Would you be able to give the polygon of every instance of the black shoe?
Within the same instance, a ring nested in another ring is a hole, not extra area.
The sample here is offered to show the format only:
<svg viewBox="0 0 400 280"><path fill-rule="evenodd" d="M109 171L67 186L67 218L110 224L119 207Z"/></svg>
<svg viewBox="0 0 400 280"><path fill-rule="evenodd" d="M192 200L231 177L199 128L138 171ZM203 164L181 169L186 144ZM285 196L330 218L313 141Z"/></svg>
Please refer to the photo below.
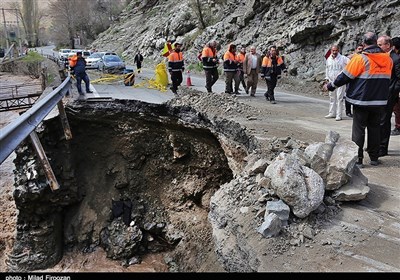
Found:
<svg viewBox="0 0 400 280"><path fill-rule="evenodd" d="M375 166L379 165L380 163L380 161L378 160L371 160L370 163L370 165Z"/></svg>
<svg viewBox="0 0 400 280"><path fill-rule="evenodd" d="M353 116L353 114L351 113L346 113L346 116L352 118Z"/></svg>
<svg viewBox="0 0 400 280"><path fill-rule="evenodd" d="M87 93L93 93L93 91L89 91L91 90L87 91L85 92Z"/></svg>
<svg viewBox="0 0 400 280"><path fill-rule="evenodd" d="M400 135L400 129L398 128L396 128L391 131L391 135L394 136Z"/></svg>
<svg viewBox="0 0 400 280"><path fill-rule="evenodd" d="M249 94L249 90L247 89L245 90L246 94Z"/></svg>
<svg viewBox="0 0 400 280"><path fill-rule="evenodd" d="M358 168L363 168L363 158L358 158L358 161L356 162L356 166L360 167Z"/></svg>
<svg viewBox="0 0 400 280"><path fill-rule="evenodd" d="M270 103L272 104L276 104L276 101L275 100L271 100Z"/></svg>

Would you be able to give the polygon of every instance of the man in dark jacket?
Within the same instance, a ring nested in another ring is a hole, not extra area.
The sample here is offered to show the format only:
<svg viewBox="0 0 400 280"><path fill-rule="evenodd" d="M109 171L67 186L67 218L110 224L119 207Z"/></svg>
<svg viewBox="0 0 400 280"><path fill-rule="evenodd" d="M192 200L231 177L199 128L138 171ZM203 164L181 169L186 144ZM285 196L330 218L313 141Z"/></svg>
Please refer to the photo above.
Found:
<svg viewBox="0 0 400 280"><path fill-rule="evenodd" d="M202 60L203 68L205 72L206 82L206 86L208 93L212 93L212 87L216 82L219 78L218 68L218 64L219 62L217 56L217 52L216 48L217 46L217 42L215 41L211 41L203 48L202 55Z"/></svg>
<svg viewBox="0 0 400 280"><path fill-rule="evenodd" d="M174 94L177 94L177 90L178 88L181 84L183 80L184 64L183 54L181 50L182 43L175 42L175 47L171 53L168 57L168 70L170 74L172 83L171 89Z"/></svg>
<svg viewBox="0 0 400 280"><path fill-rule="evenodd" d="M82 91L81 85L82 79L85 83L86 91L86 93L93 93L90 89L90 82L89 77L86 72L86 61L82 56L82 52L77 52L77 58L76 65L71 69L74 74L76 78L77 85L77 89L80 96L80 97L84 97L84 93Z"/></svg>
<svg viewBox="0 0 400 280"><path fill-rule="evenodd" d="M394 106L397 101L399 97L400 87L400 58L398 54L394 51L393 46L393 41L388 35L384 35L379 37L377 42L379 47L385 52L389 53L391 58L393 62L393 66L390 83L389 90L388 102L384 109L382 116L381 123L381 140L379 153L379 157L382 157L388 155L388 150L389 142L391 131L391 120Z"/></svg>
<svg viewBox="0 0 400 280"><path fill-rule="evenodd" d="M375 33L371 32L367 32L364 36L363 41L364 48L362 54L355 54L342 72L334 81L323 86L325 90L333 91L336 88L349 83L346 98L353 106L352 140L358 145L358 158L357 165L363 167L363 150L365 138L365 128L367 128L368 134L367 151L369 155L371 165L379 165L378 159L380 140L380 121L383 110L387 103L391 73L393 64L391 58L377 46L377 37Z"/></svg>
<svg viewBox="0 0 400 280"><path fill-rule="evenodd" d="M142 54L141 54L139 49L136 55L135 55L134 59L135 65L136 63L138 73L142 72L141 71L143 59L144 59Z"/></svg>
<svg viewBox="0 0 400 280"><path fill-rule="evenodd" d="M272 104L276 104L274 94L274 90L277 84L278 79L281 77L282 72L286 73L287 72L285 64L282 57L278 53L276 46L271 46L267 54L262 61L261 73L261 77L265 79L267 86L267 91L264 95L271 103Z"/></svg>

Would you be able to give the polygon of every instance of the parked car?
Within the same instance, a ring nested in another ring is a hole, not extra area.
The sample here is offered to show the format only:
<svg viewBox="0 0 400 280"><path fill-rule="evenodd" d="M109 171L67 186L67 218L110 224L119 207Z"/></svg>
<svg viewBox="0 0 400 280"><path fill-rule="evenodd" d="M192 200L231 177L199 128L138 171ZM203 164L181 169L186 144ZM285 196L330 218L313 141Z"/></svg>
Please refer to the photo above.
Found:
<svg viewBox="0 0 400 280"><path fill-rule="evenodd" d="M59 60L66 60L64 59L68 58L68 56L71 51L71 49L60 49L59 52L58 56Z"/></svg>
<svg viewBox="0 0 400 280"><path fill-rule="evenodd" d="M87 61L86 68L89 69L99 69L98 67L98 63L101 59L102 55L100 53L96 52L92 54L87 58L86 59L86 63Z"/></svg>
<svg viewBox="0 0 400 280"><path fill-rule="evenodd" d="M116 55L118 54L114 52L102 51L98 53L101 55L99 56L103 57L105 55Z"/></svg>
<svg viewBox="0 0 400 280"><path fill-rule="evenodd" d="M98 62L98 69L105 73L123 73L126 67L126 66L122 59L117 55L103 55L102 59Z"/></svg>
<svg viewBox="0 0 400 280"><path fill-rule="evenodd" d="M82 57L86 59L91 55L91 52L87 50L75 49L71 49L68 55L64 55L64 59L63 59L65 68L66 67L68 67L69 62L69 58L77 54L77 52L82 52Z"/></svg>

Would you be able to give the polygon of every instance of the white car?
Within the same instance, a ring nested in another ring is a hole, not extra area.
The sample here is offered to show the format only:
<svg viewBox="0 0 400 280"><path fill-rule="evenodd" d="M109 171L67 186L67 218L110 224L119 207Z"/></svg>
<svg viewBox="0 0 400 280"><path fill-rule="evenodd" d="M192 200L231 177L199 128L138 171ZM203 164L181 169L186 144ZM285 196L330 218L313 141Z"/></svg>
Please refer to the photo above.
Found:
<svg viewBox="0 0 400 280"><path fill-rule="evenodd" d="M86 59L86 68L89 69L99 69L98 64L98 63L101 59L102 55L101 54L97 52L98 53L93 53L88 57Z"/></svg>
<svg viewBox="0 0 400 280"><path fill-rule="evenodd" d="M67 57L68 59L68 56L71 51L71 49L60 49L58 55L59 60L64 61Z"/></svg>

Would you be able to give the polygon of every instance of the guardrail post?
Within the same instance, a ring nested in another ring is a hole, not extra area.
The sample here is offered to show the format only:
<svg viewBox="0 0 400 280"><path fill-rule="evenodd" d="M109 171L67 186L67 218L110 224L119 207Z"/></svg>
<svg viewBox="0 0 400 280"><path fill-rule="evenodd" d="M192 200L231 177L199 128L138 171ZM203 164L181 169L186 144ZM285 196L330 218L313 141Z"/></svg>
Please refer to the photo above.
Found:
<svg viewBox="0 0 400 280"><path fill-rule="evenodd" d="M40 140L35 130L33 130L30 134L30 138L32 142L35 151L39 158L45 173L47 179L48 179L50 187L52 191L58 190L60 188L54 173L42 146L40 142Z"/></svg>
<svg viewBox="0 0 400 280"><path fill-rule="evenodd" d="M41 70L41 74L40 72L41 78L41 86L42 92L46 89L47 85L47 68L45 67L44 66Z"/></svg>
<svg viewBox="0 0 400 280"><path fill-rule="evenodd" d="M72 133L69 124L68 120L62 100L57 103L57 104L60 117L64 131L64 133L66 140L68 140L72 139Z"/></svg>
<svg viewBox="0 0 400 280"><path fill-rule="evenodd" d="M64 69L59 69L59 73L61 81L62 82L67 78L66 71L65 73ZM69 96L69 90L66 94L66 96Z"/></svg>

